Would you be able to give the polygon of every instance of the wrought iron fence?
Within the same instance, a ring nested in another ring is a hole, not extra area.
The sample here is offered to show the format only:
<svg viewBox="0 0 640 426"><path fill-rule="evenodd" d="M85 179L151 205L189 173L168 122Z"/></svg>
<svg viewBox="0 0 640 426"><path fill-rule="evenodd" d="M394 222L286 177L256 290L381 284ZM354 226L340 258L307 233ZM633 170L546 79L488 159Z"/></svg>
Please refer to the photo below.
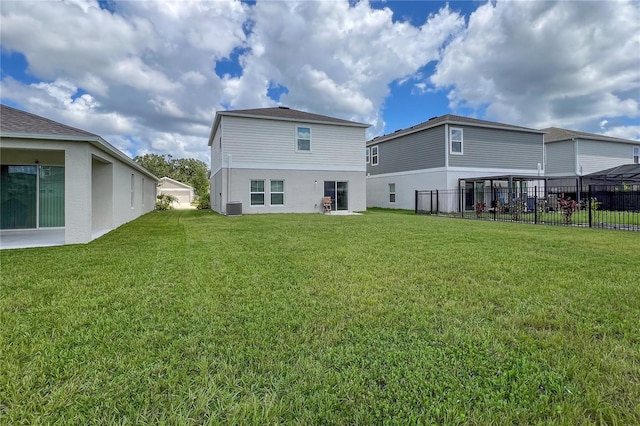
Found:
<svg viewBox="0 0 640 426"><path fill-rule="evenodd" d="M465 187L447 190L423 190L415 192L415 213L439 215L469 219L503 221L539 224L572 226L640 231L640 185L622 185L610 186L590 185L586 187L570 186L566 187L550 186L543 188L538 187L520 188L516 190L506 190L502 188L494 188L469 189Z"/></svg>

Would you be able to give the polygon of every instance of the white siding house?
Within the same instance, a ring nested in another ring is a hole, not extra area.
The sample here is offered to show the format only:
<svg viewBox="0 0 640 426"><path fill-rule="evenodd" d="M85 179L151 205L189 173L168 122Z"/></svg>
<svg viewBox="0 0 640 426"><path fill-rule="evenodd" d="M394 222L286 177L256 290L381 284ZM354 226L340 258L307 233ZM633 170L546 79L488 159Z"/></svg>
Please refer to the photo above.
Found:
<svg viewBox="0 0 640 426"><path fill-rule="evenodd" d="M157 178L97 135L3 105L1 105L0 136L0 204L0 248L11 248L82 243L86 243L109 231L150 211L155 208Z"/></svg>
<svg viewBox="0 0 640 426"><path fill-rule="evenodd" d="M175 197L175 201L172 204L174 208L190 207L192 202L195 200L194 190L191 186L165 176L166 177L161 178L158 187L158 194L166 194Z"/></svg>
<svg viewBox="0 0 640 426"><path fill-rule="evenodd" d="M546 176L551 177L580 177L606 169L626 164L638 164L640 160L640 141L617 138L601 135L564 129L552 127L544 129Z"/></svg>
<svg viewBox="0 0 640 426"><path fill-rule="evenodd" d="M227 214L227 204L240 205L243 213L323 212L322 200L325 195L331 197L333 211L360 211L366 209L365 160L363 155L365 144L365 131L369 125L295 110L284 107L217 112L209 139L211 151L211 208L217 212Z"/></svg>

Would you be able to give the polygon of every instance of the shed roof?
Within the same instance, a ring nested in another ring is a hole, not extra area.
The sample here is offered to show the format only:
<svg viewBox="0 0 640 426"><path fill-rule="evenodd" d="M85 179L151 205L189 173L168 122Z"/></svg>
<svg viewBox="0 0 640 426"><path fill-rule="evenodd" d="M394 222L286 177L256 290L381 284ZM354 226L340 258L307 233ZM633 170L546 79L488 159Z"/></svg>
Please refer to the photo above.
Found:
<svg viewBox="0 0 640 426"><path fill-rule="evenodd" d="M544 141L546 143L558 142L570 140L574 138L593 140L639 144L640 141L613 137L597 134L560 128L554 127L550 127L541 130L545 132Z"/></svg>
<svg viewBox="0 0 640 426"><path fill-rule="evenodd" d="M542 134L543 132L539 130L525 127L467 117L450 114L434 117L426 121L408 128L396 130L395 132L376 137L366 143L368 145L394 139L398 137L446 124L463 125L499 129L514 130L531 133L537 133Z"/></svg>
<svg viewBox="0 0 640 426"><path fill-rule="evenodd" d="M586 175L583 177L594 180L626 182L640 182L640 164L625 164Z"/></svg>

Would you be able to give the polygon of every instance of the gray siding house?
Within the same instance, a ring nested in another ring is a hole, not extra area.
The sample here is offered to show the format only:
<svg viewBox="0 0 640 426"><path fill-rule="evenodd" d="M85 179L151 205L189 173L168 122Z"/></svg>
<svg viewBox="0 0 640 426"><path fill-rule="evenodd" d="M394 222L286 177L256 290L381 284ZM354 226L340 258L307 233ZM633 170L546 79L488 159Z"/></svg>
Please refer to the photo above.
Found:
<svg viewBox="0 0 640 426"><path fill-rule="evenodd" d="M552 127L544 129L545 155L545 176L550 177L568 177L567 184L575 184L575 179L607 169L626 164L640 164L640 141L617 138L583 132Z"/></svg>
<svg viewBox="0 0 640 426"><path fill-rule="evenodd" d="M444 189L456 189L460 180L485 177L513 175L537 177L544 175L543 164L543 131L448 114L368 141L366 145L367 185L367 206L374 207L413 209L415 190Z"/></svg>
<svg viewBox="0 0 640 426"><path fill-rule="evenodd" d="M211 149L211 208L220 213L229 213L227 207L237 210L239 204L243 213L285 213L324 212L323 197L330 197L332 212L362 211L366 209L365 161L363 155L366 139L365 132L369 125L331 117L299 111L285 107L224 111L217 112L212 128L208 144Z"/></svg>

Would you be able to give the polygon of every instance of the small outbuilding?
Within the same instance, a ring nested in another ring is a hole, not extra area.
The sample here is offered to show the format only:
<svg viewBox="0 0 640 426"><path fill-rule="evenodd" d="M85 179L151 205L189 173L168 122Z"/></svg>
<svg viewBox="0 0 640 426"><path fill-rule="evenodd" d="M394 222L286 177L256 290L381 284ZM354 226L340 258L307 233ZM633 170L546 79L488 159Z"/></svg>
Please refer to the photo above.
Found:
<svg viewBox="0 0 640 426"><path fill-rule="evenodd" d="M179 208L182 206L191 206L191 204L195 199L193 187L168 177L164 177L160 179L158 187L158 194L164 194L169 195L175 198L174 207Z"/></svg>

